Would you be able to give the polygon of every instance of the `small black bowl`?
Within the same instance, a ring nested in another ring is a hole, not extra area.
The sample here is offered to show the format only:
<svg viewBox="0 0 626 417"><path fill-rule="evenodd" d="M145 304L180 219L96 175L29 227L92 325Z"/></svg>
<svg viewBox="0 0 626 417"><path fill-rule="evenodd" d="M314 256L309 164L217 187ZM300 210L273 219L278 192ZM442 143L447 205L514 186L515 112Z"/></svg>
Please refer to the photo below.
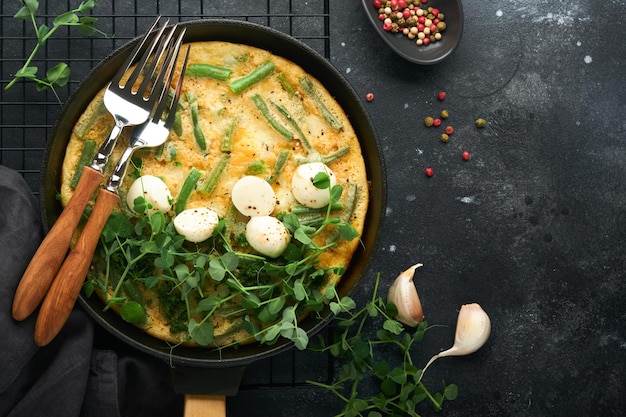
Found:
<svg viewBox="0 0 626 417"><path fill-rule="evenodd" d="M425 46L420 46L416 45L415 41L400 33L396 33L388 32L383 29L383 22L379 20L379 11L374 6L374 0L362 0L367 16L377 32L388 46L396 53L405 59L414 63L425 65L435 64L447 58L454 50L460 41L463 31L464 20L461 0L430 0L426 4L422 4L422 8L429 7L437 8L443 13L447 28L442 33L442 39L438 41Z"/></svg>

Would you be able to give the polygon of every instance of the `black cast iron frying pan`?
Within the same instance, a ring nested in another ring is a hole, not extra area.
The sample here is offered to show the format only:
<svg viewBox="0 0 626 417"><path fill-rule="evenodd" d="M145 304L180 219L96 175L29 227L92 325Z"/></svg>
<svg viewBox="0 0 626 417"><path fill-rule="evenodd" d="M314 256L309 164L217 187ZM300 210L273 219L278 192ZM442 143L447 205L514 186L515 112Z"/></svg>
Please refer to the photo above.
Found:
<svg viewBox="0 0 626 417"><path fill-rule="evenodd" d="M185 42L217 40L246 44L268 50L298 64L324 84L346 112L359 138L367 167L371 198L362 242L340 284L338 291L341 295L347 294L364 273L376 249L379 233L382 227L386 204L386 175L383 156L374 127L362 103L351 86L331 64L314 50L292 37L267 27L247 22L224 19L208 20L181 23L186 29ZM136 327L125 322L113 311L103 312L101 300L95 296L88 298L81 294L79 302L95 321L113 335L137 349L171 364L175 389L187 396L186 415L214 401L218 405L217 416L225 412L224 399L226 395L236 395L245 368L251 362L277 354L291 348L293 344L287 341L279 342L271 346L255 344L220 351L200 348L177 347L172 351L169 345L148 335ZM44 159L41 201L45 225L52 225L62 210L56 196L60 186L60 173L65 151L73 126L97 92L106 86L136 42L136 39L116 51L95 67L79 85L63 107L48 144ZM311 337L332 319L330 311L323 311L322 319L310 317L302 321L301 325Z"/></svg>

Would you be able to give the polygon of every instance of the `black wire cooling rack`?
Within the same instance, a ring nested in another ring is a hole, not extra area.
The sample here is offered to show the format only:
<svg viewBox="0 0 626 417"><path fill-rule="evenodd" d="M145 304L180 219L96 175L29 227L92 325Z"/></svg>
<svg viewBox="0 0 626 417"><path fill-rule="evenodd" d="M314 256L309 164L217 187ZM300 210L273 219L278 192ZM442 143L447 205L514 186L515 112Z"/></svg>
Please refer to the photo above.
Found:
<svg viewBox="0 0 626 417"><path fill-rule="evenodd" d="M250 0L235 2L228 2L201 0L136 2L119 0L100 0L91 15L98 19L95 27L112 37L97 35L89 37L82 35L74 28L61 28L47 42L34 58L31 64L38 67L41 74L59 62L66 62L71 68L71 79L67 86L57 90L61 102L65 100L80 81L96 64L114 50L137 36L141 35L157 15L169 17L171 22L176 22L210 18L225 18L248 21L267 26L291 35L309 46L325 57L329 58L329 0ZM4 89L30 54L36 42L35 32L30 21L18 20L13 17L23 4L17 0L3 0L0 4L0 47L1 51L0 66L0 163L21 173L35 194L39 191L41 165L47 138L61 108L58 100L50 91L38 92L33 83L18 82L8 90ZM80 4L79 0L51 1L41 1L37 13L38 25L45 24L51 27L54 18L63 12L74 9Z"/></svg>
<svg viewBox="0 0 626 417"><path fill-rule="evenodd" d="M236 2L226 2L207 0L164 0L147 2L116 0L99 0L91 15L97 18L96 28L113 37L97 35L89 37L81 34L74 28L62 28L52 35L30 64L38 67L42 72L60 62L66 62L71 68L71 77L67 86L57 90L58 98L49 91L37 91L33 83L18 82L9 89L5 88L30 54L37 41L31 21L18 20L13 17L23 4L17 0L3 0L0 4L0 85L0 163L21 173L36 196L39 192L42 162L48 137L61 109L61 104L87 73L101 60L117 48L144 32L157 15L169 17L171 23L210 18L225 18L248 21L267 26L291 35L306 44L324 57L329 58L329 0L247 0ZM310 352L292 351L253 364L244 379L241 389L296 387L307 386L306 380L326 381L332 377L332 361ZM78 7L80 0L40 1L36 23L51 26L54 18L64 12Z"/></svg>

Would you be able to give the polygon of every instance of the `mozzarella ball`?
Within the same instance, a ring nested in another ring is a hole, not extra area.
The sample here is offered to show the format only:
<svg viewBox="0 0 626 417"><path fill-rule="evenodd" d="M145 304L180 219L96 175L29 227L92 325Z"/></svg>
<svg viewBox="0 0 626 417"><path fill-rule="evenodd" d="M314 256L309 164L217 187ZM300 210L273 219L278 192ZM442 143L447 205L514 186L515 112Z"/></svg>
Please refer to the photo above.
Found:
<svg viewBox="0 0 626 417"><path fill-rule="evenodd" d="M139 197L144 197L147 203L148 203L152 206L151 210L154 212L159 211L166 212L171 209L173 200L171 193L167 185L158 177L150 175L138 177L129 188L127 193L126 200L129 207L134 211L134 201Z"/></svg>
<svg viewBox="0 0 626 417"><path fill-rule="evenodd" d="M336 185L336 175L323 162L314 162L301 165L297 168L292 178L291 185L291 189L294 196L297 201L304 206L311 208L320 208L329 204L330 200L330 193L329 189L319 189L313 183L315 177L319 172L324 172L329 175L331 188Z"/></svg>
<svg viewBox="0 0 626 417"><path fill-rule="evenodd" d="M270 216L255 216L250 219L246 226L245 236L252 248L258 252L271 258L275 258L281 255L285 250L290 242L291 236L288 230L281 221L274 217Z"/></svg>
<svg viewBox="0 0 626 417"><path fill-rule="evenodd" d="M204 241L211 237L215 230L219 222L219 218L216 212L206 207L201 207L184 210L177 215L173 221L175 229L180 235L184 236L187 241L196 243Z"/></svg>
<svg viewBox="0 0 626 417"><path fill-rule="evenodd" d="M272 187L267 181L255 176L244 176L234 184L231 194L233 203L239 212L246 216L268 216L273 212L276 204L276 198L275 193Z"/></svg>

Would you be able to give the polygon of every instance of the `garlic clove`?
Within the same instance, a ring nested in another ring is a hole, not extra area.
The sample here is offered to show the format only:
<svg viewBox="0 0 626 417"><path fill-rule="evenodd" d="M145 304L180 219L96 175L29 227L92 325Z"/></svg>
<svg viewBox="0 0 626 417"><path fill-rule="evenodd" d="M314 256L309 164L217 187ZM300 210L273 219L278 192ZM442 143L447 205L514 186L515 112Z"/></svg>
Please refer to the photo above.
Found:
<svg viewBox="0 0 626 417"><path fill-rule="evenodd" d="M483 346L489 338L491 330L491 325L490 318L478 303L462 305L458 315L454 344L450 349L443 351L438 354L433 356L422 370L422 373L419 379L420 380L429 366L437 359L441 357L452 356L461 356L470 354L475 352Z"/></svg>
<svg viewBox="0 0 626 417"><path fill-rule="evenodd" d="M475 352L485 344L490 335L491 327L491 323L489 317L479 304L474 303L461 306L458 316L454 344L452 348L439 354L439 356L458 356L467 355Z"/></svg>
<svg viewBox="0 0 626 417"><path fill-rule="evenodd" d="M423 309L417 291L416 287L413 281L415 269L424 266L419 263L412 266L400 274L395 280L389 289L388 293L387 302L392 303L398 308L398 316L395 318L400 322L411 327L416 327L424 318Z"/></svg>

